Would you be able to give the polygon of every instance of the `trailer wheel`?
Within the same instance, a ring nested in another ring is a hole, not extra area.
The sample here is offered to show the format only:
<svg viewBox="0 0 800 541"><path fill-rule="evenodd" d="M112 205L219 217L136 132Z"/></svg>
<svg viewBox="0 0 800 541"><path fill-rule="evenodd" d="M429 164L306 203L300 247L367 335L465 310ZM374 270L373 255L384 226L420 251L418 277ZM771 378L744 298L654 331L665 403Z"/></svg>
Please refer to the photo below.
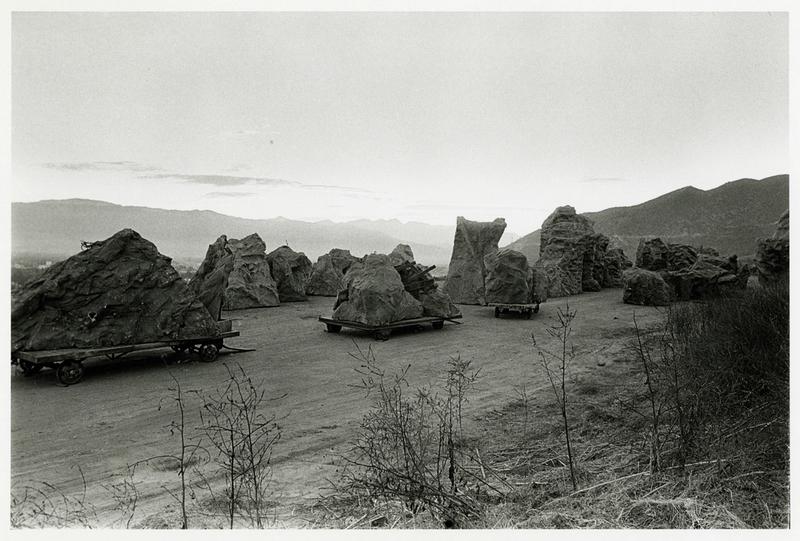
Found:
<svg viewBox="0 0 800 541"><path fill-rule="evenodd" d="M200 346L199 350L200 360L203 362L211 362L216 361L219 349L216 345L212 343L208 343Z"/></svg>
<svg viewBox="0 0 800 541"><path fill-rule="evenodd" d="M495 318L499 318L501 312L499 307L495 307L494 312L494 316Z"/></svg>
<svg viewBox="0 0 800 541"><path fill-rule="evenodd" d="M28 361L19 360L19 367L22 372L23 376L28 377L33 375L39 372L44 366L39 364Z"/></svg>
<svg viewBox="0 0 800 541"><path fill-rule="evenodd" d="M534 308L534 313L538 313L539 311L539 303L537 303Z"/></svg>
<svg viewBox="0 0 800 541"><path fill-rule="evenodd" d="M433 329L434 329L438 330L443 328L444 326L444 322L442 321L434 321L432 324Z"/></svg>
<svg viewBox="0 0 800 541"><path fill-rule="evenodd" d="M525 315L527 319L531 319L533 310L532 309L528 309L525 311Z"/></svg>
<svg viewBox="0 0 800 541"><path fill-rule="evenodd" d="M57 378L60 383L67 386L79 383L82 379L84 372L84 368L80 361L63 361L58 367L56 373Z"/></svg>
<svg viewBox="0 0 800 541"><path fill-rule="evenodd" d="M385 329L383 330L379 330L375 332L375 337L376 339L381 341L385 341L389 339L391 334L391 330Z"/></svg>
<svg viewBox="0 0 800 541"><path fill-rule="evenodd" d="M178 354L182 354L186 352L188 348L188 346L184 344L178 344L174 345L169 346L174 352Z"/></svg>
<svg viewBox="0 0 800 541"><path fill-rule="evenodd" d="M337 325L328 323L326 325L326 331L330 333L338 333L341 331L342 327L341 325Z"/></svg>

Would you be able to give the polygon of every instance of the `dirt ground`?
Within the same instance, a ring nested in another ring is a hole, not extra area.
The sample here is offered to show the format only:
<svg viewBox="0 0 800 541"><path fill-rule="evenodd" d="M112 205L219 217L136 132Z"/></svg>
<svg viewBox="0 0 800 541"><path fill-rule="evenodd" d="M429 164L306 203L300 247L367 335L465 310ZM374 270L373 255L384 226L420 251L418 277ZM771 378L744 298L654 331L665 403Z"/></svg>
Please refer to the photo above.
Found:
<svg viewBox="0 0 800 541"><path fill-rule="evenodd" d="M658 320L658 309L623 305L619 288L548 301L531 320L507 316L497 319L489 307L463 306L462 325L446 324L444 329L396 333L386 342L375 341L370 335L345 329L339 334L328 334L316 317L330 315L333 298L313 297L309 302L285 304L279 307L225 313L242 336L225 342L230 346L256 349L252 352L224 354L214 363L176 362L170 350L115 360L87 360L84 382L70 387L61 387L50 369L29 378L15 372L11 378L11 492L46 482L65 494L82 498L94 509L88 523L103 526L124 526L119 506L108 487L123 480L127 465L159 455L174 455L179 449L178 436L170 433L169 423L177 418L168 370L178 379L184 392L197 389L211 392L227 378L225 363L240 365L272 398L268 413L278 416L283 435L274 448L271 499L274 503L274 525L281 527L309 526L301 510L326 491L336 475L336 461L356 432L361 416L371 401L350 385L358 384L357 362L349 353L372 346L379 364L391 373L410 364L409 379L412 386L424 385L442 377L449 357L459 355L481 370L481 377L465 413L468 422L515 399L515 387L525 382L529 393L551 392L532 345L532 332L539 346L554 346L545 331L560 305L578 309L572 336L578 354L571 371L577 375L617 369L611 361L621 355L625 340L631 336L633 311L642 327ZM169 460L153 460L137 468L134 480L140 493L131 527L178 527L176 502L162 486L175 489L178 478ZM188 428L199 427L199 400L189 392L186 401ZM222 527L225 522L218 516L193 517L193 526Z"/></svg>

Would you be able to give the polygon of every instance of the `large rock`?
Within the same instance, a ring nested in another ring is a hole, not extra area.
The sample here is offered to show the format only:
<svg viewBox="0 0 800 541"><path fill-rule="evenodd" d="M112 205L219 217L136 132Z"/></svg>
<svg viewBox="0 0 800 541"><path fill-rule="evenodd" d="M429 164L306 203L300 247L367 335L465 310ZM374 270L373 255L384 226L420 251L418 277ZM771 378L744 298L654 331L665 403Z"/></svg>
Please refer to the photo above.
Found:
<svg viewBox="0 0 800 541"><path fill-rule="evenodd" d="M485 290L485 278L486 274L484 259L487 254L497 251L499 241L506 227L506 221L502 218L498 218L491 222L481 222L471 221L459 216L457 222L453 250L443 291L456 303L465 304L486 305Z"/></svg>
<svg viewBox="0 0 800 541"><path fill-rule="evenodd" d="M665 243L660 238L648 239L641 239L637 250L636 261L636 267L654 271L679 271L692 267L698 259L699 255L697 250L691 246L673 243Z"/></svg>
<svg viewBox="0 0 800 541"><path fill-rule="evenodd" d="M344 275L352 264L360 260L352 255L349 250L334 248L329 253L332 263L336 269Z"/></svg>
<svg viewBox="0 0 800 541"><path fill-rule="evenodd" d="M532 293L531 286L533 282L532 275L533 271L529 268L527 259L525 255L517 251L509 249L504 249L487 254L484 259L484 264L486 269L485 290L485 298L488 303L528 304L532 302Z"/></svg>
<svg viewBox="0 0 800 541"><path fill-rule="evenodd" d="M529 288L531 292L531 302L538 303L542 303L546 301L548 297L548 287L549 287L547 275L543 269L535 266L530 268L529 279L530 283Z"/></svg>
<svg viewBox="0 0 800 541"><path fill-rule="evenodd" d="M540 257L535 266L543 271L547 277L549 297L557 297L578 294L584 291L597 291L608 284L606 262L609 240L606 236L595 232L591 221L583 215L577 214L572 206L563 206L557 208L543 223L541 230Z"/></svg>
<svg viewBox="0 0 800 541"><path fill-rule="evenodd" d="M763 285L773 284L788 278L789 274L789 211L787 210L779 219L776 230L771 239L759 239L755 262L759 282Z"/></svg>
<svg viewBox="0 0 800 541"><path fill-rule="evenodd" d="M39 277L25 285L17 303L11 311L11 351L111 346L189 338L217 336L218 332L216 321L171 265L171 259L160 254L155 246L131 229L123 229L108 239L93 243L83 251L46 269Z"/></svg>
<svg viewBox="0 0 800 541"><path fill-rule="evenodd" d="M334 263L330 254L324 254L318 258L317 262L313 265L311 274L306 287L306 294L310 296L337 296L340 291L344 288L344 275Z"/></svg>
<svg viewBox="0 0 800 541"><path fill-rule="evenodd" d="M607 250L603 256L603 274L602 287L611 288L623 287L623 275L624 271L632 267L632 263L625 255L621 248L612 248Z"/></svg>
<svg viewBox="0 0 800 541"><path fill-rule="evenodd" d="M365 257L363 261L352 265L345 276L346 288L338 297L332 319L358 322L370 325L382 325L406 319L421 317L423 313L423 304L406 291L399 274L395 269L388 256L381 254L372 254Z"/></svg>
<svg viewBox="0 0 800 541"><path fill-rule="evenodd" d="M233 268L234 256L228 244L227 236L222 235L214 243L209 246L203 261L189 283L189 289L195 293L213 317L218 320L221 318L221 312L225 303L225 293L228 286L229 276Z"/></svg>
<svg viewBox="0 0 800 541"><path fill-rule="evenodd" d="M312 266L311 261L301 252L296 252L287 246L282 246L270 252L267 256L272 275L276 282L280 302L295 302L307 300L306 287L311 274Z"/></svg>
<svg viewBox="0 0 800 541"><path fill-rule="evenodd" d="M234 261L225 295L224 310L231 310L262 307L271 307L280 305L277 285L272 275L265 251L267 247L260 237L255 233L241 240L229 239L229 245L234 255Z"/></svg>
<svg viewBox="0 0 800 541"><path fill-rule="evenodd" d="M415 263L413 251L410 246L406 244L398 244L389 255L390 260L394 266L399 266L406 262Z"/></svg>
<svg viewBox="0 0 800 541"><path fill-rule="evenodd" d="M623 302L629 304L656 306L664 306L670 303L672 295L672 291L669 285L665 281L660 273L640 268L635 268L624 271L623 276Z"/></svg>
<svg viewBox="0 0 800 541"><path fill-rule="evenodd" d="M461 315L460 309L453 303L449 296L437 288L428 292L420 294L419 300L422 304L423 308L423 316L434 317L453 318Z"/></svg>

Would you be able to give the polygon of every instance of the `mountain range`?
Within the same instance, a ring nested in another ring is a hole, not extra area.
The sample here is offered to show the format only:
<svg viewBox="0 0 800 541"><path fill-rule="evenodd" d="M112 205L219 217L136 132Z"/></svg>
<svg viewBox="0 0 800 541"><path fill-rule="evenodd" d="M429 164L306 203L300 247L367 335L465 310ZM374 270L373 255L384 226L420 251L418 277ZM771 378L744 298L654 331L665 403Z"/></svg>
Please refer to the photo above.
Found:
<svg viewBox="0 0 800 541"><path fill-rule="evenodd" d="M156 244L162 253L178 261L195 264L202 260L209 245L222 233L232 238L241 238L255 232L266 242L268 252L285 243L314 260L334 247L349 249L356 256L374 252L389 253L399 242L410 244L418 261L444 269L450 261L455 226L438 226L415 222L403 223L397 220L362 220L340 223L330 221L308 222L279 218L257 220L233 217L206 210L183 211L118 205L107 202L81 199L12 203L12 256L38 254L58 258L69 256L79 251L81 242L105 239L123 228L132 228ZM614 208L584 214L594 221L596 231L606 234L633 260L640 237L658 236L667 241L714 247L723 254L752 255L755 251L757 239L771 236L777 219L789 205L789 175L779 175L760 180L740 179L706 191L688 186L635 206ZM538 230L506 245L524 253L532 263L538 259L540 231Z"/></svg>
<svg viewBox="0 0 800 541"><path fill-rule="evenodd" d="M716 248L723 255L750 256L756 252L757 239L772 236L779 216L789 207L789 176L784 174L768 177L760 180L745 178L729 182L711 190L701 190L690 186L679 189L635 206L610 208L602 211L582 213L594 222L595 231L610 236L613 245L620 246L633 261L640 238L660 237L663 241ZM524 253L531 262L539 259L540 229L511 242L507 247Z"/></svg>

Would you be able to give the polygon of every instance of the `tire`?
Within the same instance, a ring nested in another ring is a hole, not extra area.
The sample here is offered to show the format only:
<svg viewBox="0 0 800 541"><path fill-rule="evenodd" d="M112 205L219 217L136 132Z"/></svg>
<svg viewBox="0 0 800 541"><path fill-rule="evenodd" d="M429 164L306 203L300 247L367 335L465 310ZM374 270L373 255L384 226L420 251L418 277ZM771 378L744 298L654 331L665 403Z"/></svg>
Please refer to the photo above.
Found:
<svg viewBox="0 0 800 541"><path fill-rule="evenodd" d="M530 309L528 310L526 310L525 315L526 319L531 319L532 315L532 310Z"/></svg>
<svg viewBox="0 0 800 541"><path fill-rule="evenodd" d="M214 343L208 343L200 346L199 351L200 360L203 362L214 362L217 358L218 353L219 349Z"/></svg>
<svg viewBox="0 0 800 541"><path fill-rule="evenodd" d="M389 339L391 334L391 330L380 330L375 332L375 338L376 340L385 341Z"/></svg>
<svg viewBox="0 0 800 541"><path fill-rule="evenodd" d="M59 382L64 385L67 386L79 383L83 379L84 369L82 363L79 361L63 361L58 367L56 371L56 375Z"/></svg>

